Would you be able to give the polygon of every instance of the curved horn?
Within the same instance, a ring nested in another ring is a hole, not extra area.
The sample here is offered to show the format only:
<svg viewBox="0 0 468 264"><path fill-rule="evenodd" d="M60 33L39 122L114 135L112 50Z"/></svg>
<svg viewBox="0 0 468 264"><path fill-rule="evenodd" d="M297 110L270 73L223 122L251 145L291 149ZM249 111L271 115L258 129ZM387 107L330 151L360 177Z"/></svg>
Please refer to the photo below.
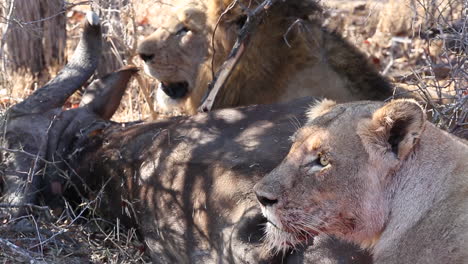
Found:
<svg viewBox="0 0 468 264"><path fill-rule="evenodd" d="M65 67L57 76L42 87L37 90L30 96L22 102L12 107L13 112L18 113L41 113L48 110L62 106L67 99L89 79L96 69L101 52L102 41L100 21L99 17L93 12L88 12L86 16L86 20L80 41L74 52L72 57Z"/></svg>
<svg viewBox="0 0 468 264"><path fill-rule="evenodd" d="M94 81L87 87L81 101L80 106L85 106L100 117L104 119L110 119L117 109L120 103L122 97L132 76L138 71L138 68L133 66L127 66L113 73L109 74L102 78Z"/></svg>

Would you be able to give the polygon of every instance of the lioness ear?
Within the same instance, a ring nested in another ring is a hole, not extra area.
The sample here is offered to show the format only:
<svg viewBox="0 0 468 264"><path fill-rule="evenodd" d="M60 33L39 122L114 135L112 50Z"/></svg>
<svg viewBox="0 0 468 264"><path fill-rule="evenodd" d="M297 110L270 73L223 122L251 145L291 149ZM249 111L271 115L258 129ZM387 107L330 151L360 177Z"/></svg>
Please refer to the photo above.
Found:
<svg viewBox="0 0 468 264"><path fill-rule="evenodd" d="M359 124L358 133L363 141L364 145L371 155L375 152L385 155L390 152L400 160L405 159L417 142L424 128L426 116L420 105L413 100L400 99L392 101L388 103L373 113L372 120Z"/></svg>
<svg viewBox="0 0 468 264"><path fill-rule="evenodd" d="M311 121L319 116L324 114L328 112L332 107L336 105L336 102L328 99L321 100L323 101L318 102L310 107L306 113L307 118L307 122L310 123Z"/></svg>

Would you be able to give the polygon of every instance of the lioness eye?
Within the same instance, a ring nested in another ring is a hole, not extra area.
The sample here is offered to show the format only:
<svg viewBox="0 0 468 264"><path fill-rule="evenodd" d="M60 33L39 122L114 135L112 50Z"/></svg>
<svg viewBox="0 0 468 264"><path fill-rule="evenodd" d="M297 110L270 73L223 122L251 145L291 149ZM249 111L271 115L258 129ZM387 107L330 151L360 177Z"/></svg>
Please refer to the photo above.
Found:
<svg viewBox="0 0 468 264"><path fill-rule="evenodd" d="M184 35L190 31L185 25L184 27L183 27L179 30L175 33L177 34L175 35L180 36Z"/></svg>
<svg viewBox="0 0 468 264"><path fill-rule="evenodd" d="M324 167L329 165L329 159L324 155L320 153L319 152L318 158L318 162L319 160L320 165Z"/></svg>
<svg viewBox="0 0 468 264"><path fill-rule="evenodd" d="M321 154L323 153L318 153L317 157L313 160L305 164L300 166L306 169L306 173L309 174L313 174L320 171L326 167L330 164L330 162L326 155Z"/></svg>
<svg viewBox="0 0 468 264"><path fill-rule="evenodd" d="M313 171L322 169L322 168L327 166L331 163L330 162L326 155L321 154L323 153L318 153L317 157L313 160L305 164L300 166L303 167L312 168Z"/></svg>

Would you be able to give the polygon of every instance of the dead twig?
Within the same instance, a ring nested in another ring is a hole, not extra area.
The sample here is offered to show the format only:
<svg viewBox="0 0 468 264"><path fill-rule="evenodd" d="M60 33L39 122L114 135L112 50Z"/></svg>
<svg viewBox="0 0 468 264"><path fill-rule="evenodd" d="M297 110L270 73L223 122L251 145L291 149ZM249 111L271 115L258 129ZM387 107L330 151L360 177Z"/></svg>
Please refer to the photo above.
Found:
<svg viewBox="0 0 468 264"><path fill-rule="evenodd" d="M215 57L216 53L215 40L215 36L220 23L222 19L230 10L234 8L237 3L237 0L233 1L230 4L218 18L218 19L214 28L213 33L211 37L211 45L213 48L213 52L211 60L211 67L212 79L216 78L215 77L214 66Z"/></svg>
<svg viewBox="0 0 468 264"><path fill-rule="evenodd" d="M152 119L152 120L156 120L158 118L158 114L156 113L154 109L153 100L151 99L148 86L149 86L147 81L140 74L136 74L135 77L135 78L137 81L140 88L140 90L143 94L145 100L149 108Z"/></svg>
<svg viewBox="0 0 468 264"><path fill-rule="evenodd" d="M34 209L40 211L48 211L51 209L47 206L42 206L31 204L28 203L28 204L15 205L0 203L0 208L23 208L25 207L30 209Z"/></svg>

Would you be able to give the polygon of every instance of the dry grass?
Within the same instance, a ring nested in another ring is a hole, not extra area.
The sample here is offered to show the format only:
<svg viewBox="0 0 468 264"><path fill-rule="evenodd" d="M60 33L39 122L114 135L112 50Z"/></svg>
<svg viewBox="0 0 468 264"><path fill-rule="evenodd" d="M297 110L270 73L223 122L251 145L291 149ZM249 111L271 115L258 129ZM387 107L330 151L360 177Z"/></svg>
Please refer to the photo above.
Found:
<svg viewBox="0 0 468 264"><path fill-rule="evenodd" d="M60 216L54 217L48 207L30 206L32 214L14 219L4 219L0 226L0 263L22 263L26 262L35 263L149 263L148 259L144 254L144 246L137 237L136 230L123 227L118 220L113 222L99 216L94 209L100 200L96 199L92 201L84 202L73 210L69 204Z"/></svg>
<svg viewBox="0 0 468 264"><path fill-rule="evenodd" d="M367 53L377 68L397 86L416 92L426 103L432 121L442 128L460 135L468 136L468 20L468 2L461 0L414 1L404 0L390 0L386 3L381 1L349 1L336 0L327 2L331 7L327 12L329 17L326 22L328 26L340 32L353 43ZM438 5L430 5L433 1Z"/></svg>
<svg viewBox="0 0 468 264"><path fill-rule="evenodd" d="M418 91L424 99L430 93L435 93L440 100L427 102L431 109L433 121L443 128L452 131L468 130L468 56L468 22L466 14L468 8L465 4L463 13L457 19L445 17L442 13L435 24L427 25L422 12L418 24L419 30L400 30L390 21L387 29L382 21L388 18L384 11L389 7L380 1L336 1L327 1L331 7L327 12L327 26L341 32L352 42L369 55L376 66L397 85ZM0 215L0 263L16 263L20 262L43 263L142 263L150 261L143 255L144 246L137 238L135 230L125 228L117 221L111 222L98 215L96 209L100 196L92 200L88 200L76 208L68 207L60 214L50 212L48 208L32 206L30 215L15 219ZM119 21L112 21L115 10L98 7L94 1L92 6L79 5L68 11L68 51L72 50L77 41L84 10L91 8L100 11L106 34L105 38L112 48L110 56L116 67L120 65L141 63L135 56L135 49L142 37L150 33L153 29L151 25L162 3L154 0L135 0L119 8ZM152 108L157 112L157 108L153 106L155 82L143 76L140 80L132 82L113 120L120 121L155 118ZM0 74L0 114L8 107L16 103L36 89L46 81L36 79L24 72L7 73L3 70ZM79 94L70 99L66 107L71 107L79 101ZM53 76L57 73L58 68L51 68L46 75ZM5 14L0 14L0 25L5 23ZM141 88L142 84L146 85L147 97ZM71 2L89 2L76 0Z"/></svg>

